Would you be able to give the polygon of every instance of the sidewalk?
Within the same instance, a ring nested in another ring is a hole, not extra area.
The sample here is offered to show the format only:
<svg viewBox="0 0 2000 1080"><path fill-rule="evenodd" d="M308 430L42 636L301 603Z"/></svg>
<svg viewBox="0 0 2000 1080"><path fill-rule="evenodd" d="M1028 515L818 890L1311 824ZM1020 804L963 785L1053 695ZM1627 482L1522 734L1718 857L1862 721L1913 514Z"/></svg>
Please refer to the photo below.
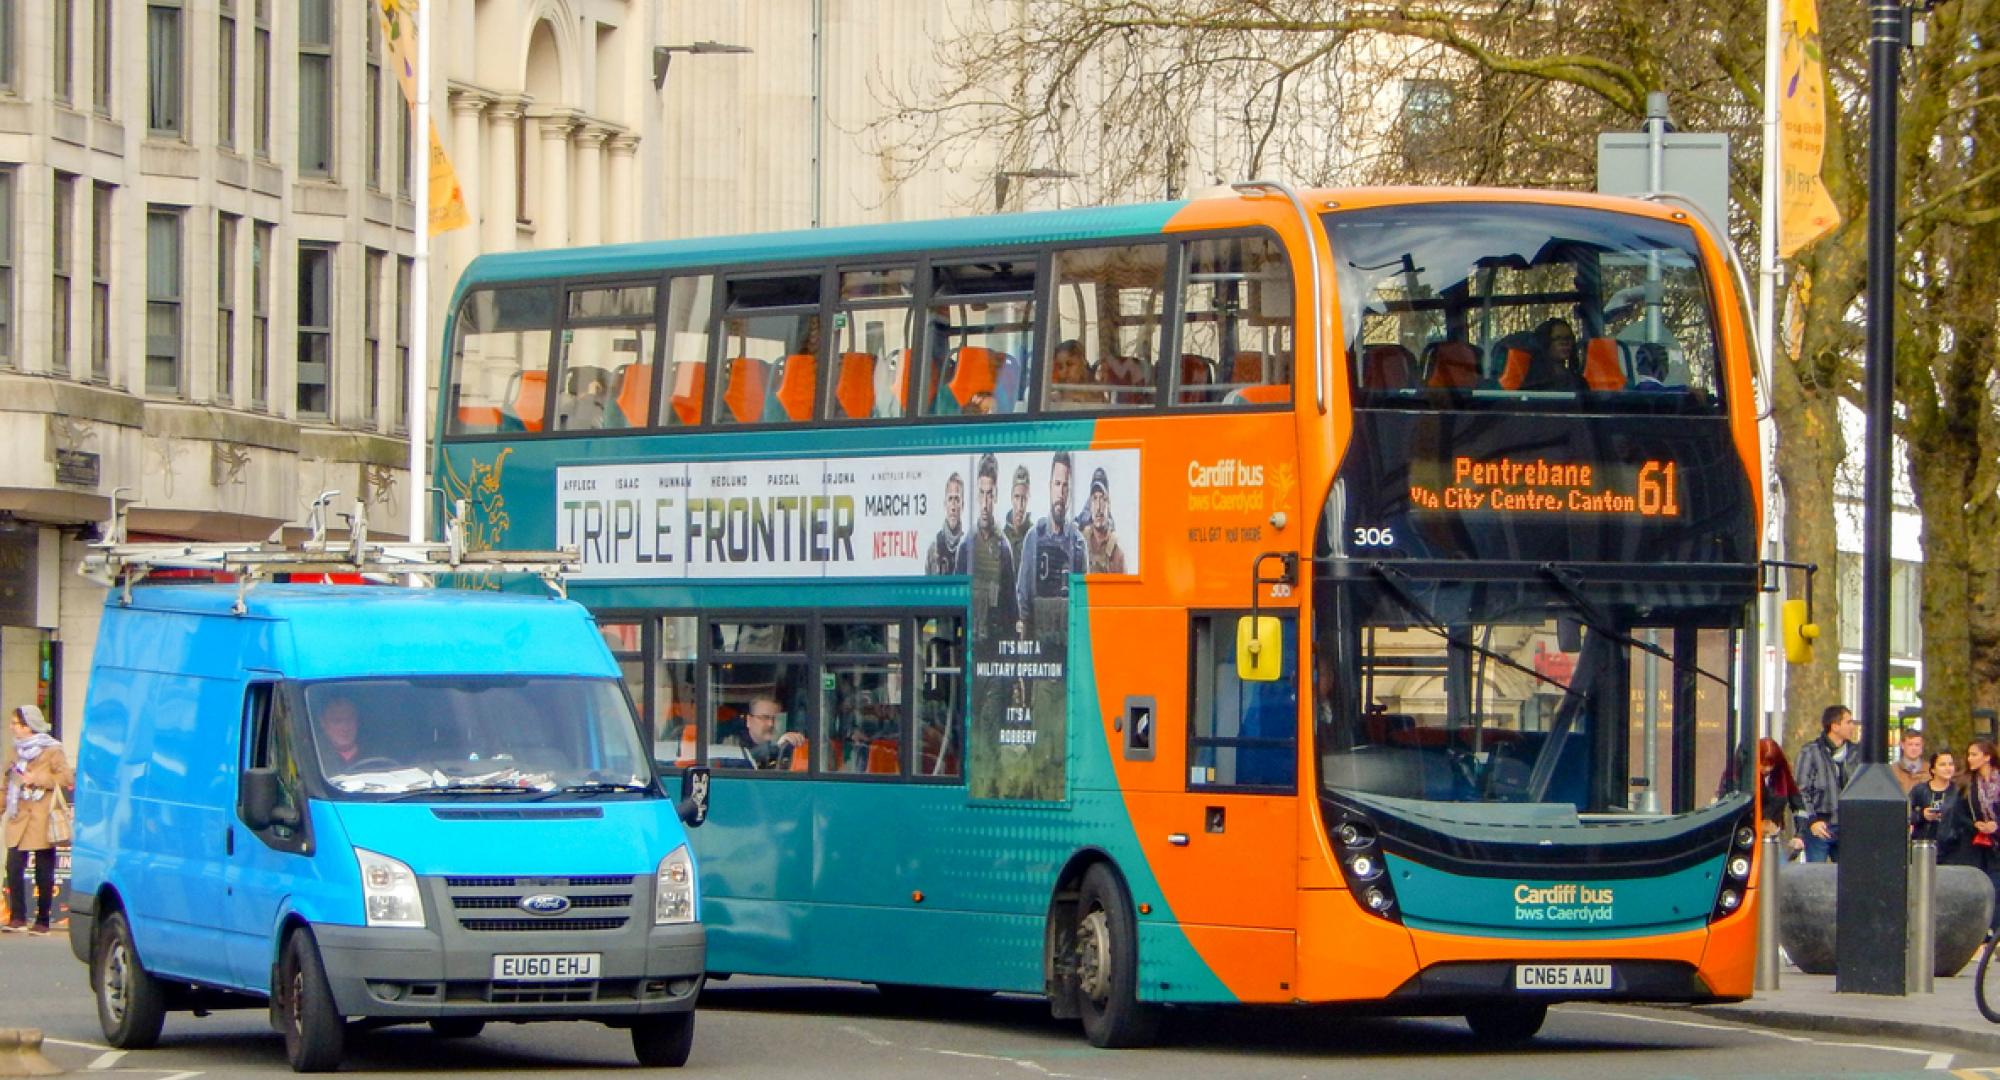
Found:
<svg viewBox="0 0 2000 1080"><path fill-rule="evenodd" d="M1834 992L1834 976L1806 975L1788 966L1781 975L1779 991L1759 993L1743 1003L1698 1007L1698 1014L1770 1028L1838 1034L1941 1046L1982 1053L2000 1054L2000 1025L1987 1022L1974 1003L1974 962L1956 977L1935 979L1933 993L1898 997ZM1988 985L1991 992L2000 993L2000 977Z"/></svg>

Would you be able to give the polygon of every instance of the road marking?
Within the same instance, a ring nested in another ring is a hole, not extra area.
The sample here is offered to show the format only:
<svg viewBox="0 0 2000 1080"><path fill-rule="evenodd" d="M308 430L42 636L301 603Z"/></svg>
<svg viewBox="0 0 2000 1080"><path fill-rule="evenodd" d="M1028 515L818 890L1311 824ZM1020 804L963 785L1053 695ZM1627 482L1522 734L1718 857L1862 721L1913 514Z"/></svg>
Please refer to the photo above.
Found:
<svg viewBox="0 0 2000 1080"><path fill-rule="evenodd" d="M93 1050L101 1053L112 1052L112 1048L101 1044L48 1037L44 1037L44 1044L66 1046L80 1049Z"/></svg>
<svg viewBox="0 0 2000 1080"><path fill-rule="evenodd" d="M897 1045L892 1041L852 1025L841 1025L839 1029L856 1037L876 1047L892 1047Z"/></svg>
<svg viewBox="0 0 2000 1080"><path fill-rule="evenodd" d="M89 1064L86 1068L93 1071L109 1069L119 1061L127 1052L122 1050L110 1050L101 1054Z"/></svg>
<svg viewBox="0 0 2000 1080"><path fill-rule="evenodd" d="M1000 1055L922 1047L923 1051L943 1056L1011 1064L1051 1080L1104 1080L1100 1078L1057 1072L1031 1060Z"/></svg>
<svg viewBox="0 0 2000 1080"><path fill-rule="evenodd" d="M1743 1033L1787 1042L1841 1048L1926 1056L1926 1070L1943 1070L1949 1067L1955 1055L1923 1049L1856 1042L1826 1040L1797 1034L1770 1030L1752 1026L1672 1019L1605 1010L1570 1008L1568 1012L1624 1019L1640 1022L1705 1030Z"/></svg>

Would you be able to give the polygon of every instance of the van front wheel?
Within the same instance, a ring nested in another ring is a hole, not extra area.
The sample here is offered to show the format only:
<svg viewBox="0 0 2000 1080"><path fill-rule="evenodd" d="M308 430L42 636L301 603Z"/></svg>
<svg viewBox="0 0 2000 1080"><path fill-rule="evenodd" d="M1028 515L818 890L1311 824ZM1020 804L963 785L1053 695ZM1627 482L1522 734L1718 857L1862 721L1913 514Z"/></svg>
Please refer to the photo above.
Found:
<svg viewBox="0 0 2000 1080"><path fill-rule="evenodd" d="M114 910L104 919L93 950L91 976L102 1031L109 1045L124 1050L150 1048L157 1043L163 1027L166 995L157 981L141 966L125 912Z"/></svg>
<svg viewBox="0 0 2000 1080"><path fill-rule="evenodd" d="M323 1072L337 1069L343 1052L345 1020L336 1010L311 931L299 929L287 939L276 989L281 1001L279 1011L288 1061L295 1072Z"/></svg>
<svg viewBox="0 0 2000 1080"><path fill-rule="evenodd" d="M632 1024L631 1032L634 1051L639 1064L648 1067L682 1067L689 1059L693 1042L695 1013L690 1011L644 1017Z"/></svg>

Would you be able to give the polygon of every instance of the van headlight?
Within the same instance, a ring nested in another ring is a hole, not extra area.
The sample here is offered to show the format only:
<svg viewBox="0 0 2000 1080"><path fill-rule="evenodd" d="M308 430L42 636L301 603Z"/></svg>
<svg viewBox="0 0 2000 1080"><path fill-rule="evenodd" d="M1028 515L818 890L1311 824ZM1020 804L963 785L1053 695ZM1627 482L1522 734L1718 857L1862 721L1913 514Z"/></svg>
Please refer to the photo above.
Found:
<svg viewBox="0 0 2000 1080"><path fill-rule="evenodd" d="M363 849L354 848L360 866L367 925L371 927L422 928L426 925L420 891L416 877L407 865L395 859Z"/></svg>
<svg viewBox="0 0 2000 1080"><path fill-rule="evenodd" d="M655 925L690 923L696 919L696 898L693 865L687 846L683 844L672 850L659 864L656 875Z"/></svg>

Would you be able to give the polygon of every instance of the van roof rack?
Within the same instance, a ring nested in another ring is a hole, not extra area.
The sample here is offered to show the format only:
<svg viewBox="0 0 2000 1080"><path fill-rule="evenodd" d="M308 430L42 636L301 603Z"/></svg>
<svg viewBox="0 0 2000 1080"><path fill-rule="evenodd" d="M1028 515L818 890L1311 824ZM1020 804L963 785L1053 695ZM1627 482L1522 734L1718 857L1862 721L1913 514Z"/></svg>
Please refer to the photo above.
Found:
<svg viewBox="0 0 2000 1080"><path fill-rule="evenodd" d="M244 613L247 591L277 574L300 575L329 574L358 575L390 579L400 575L412 586L435 587L439 576L519 573L536 575L555 597L567 597L565 577L580 568L575 548L546 551L467 551L465 541L466 500L456 500L446 523L446 538L443 542L377 541L369 538L365 504L360 499L348 519L348 536L340 540L327 536L326 511L339 491L324 491L313 501L306 521L307 537L297 548L282 543L283 526L263 542L128 542L127 514L134 502L119 499L126 488L112 492L112 516L105 526L103 541L93 544L78 569L82 576L123 591L123 603L130 604L132 586L160 568L233 574L238 588L234 612Z"/></svg>

